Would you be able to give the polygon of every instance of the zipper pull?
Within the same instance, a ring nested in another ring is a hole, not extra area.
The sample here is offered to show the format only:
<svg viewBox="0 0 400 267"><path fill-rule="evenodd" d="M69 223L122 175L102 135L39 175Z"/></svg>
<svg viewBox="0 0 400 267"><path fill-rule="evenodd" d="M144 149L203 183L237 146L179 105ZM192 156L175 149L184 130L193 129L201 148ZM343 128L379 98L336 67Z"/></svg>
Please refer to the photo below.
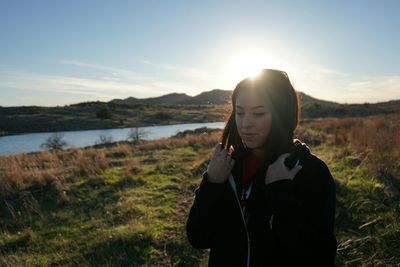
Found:
<svg viewBox="0 0 400 267"><path fill-rule="evenodd" d="M272 226L274 215L272 214L269 221L269 225L271 230L272 230Z"/></svg>

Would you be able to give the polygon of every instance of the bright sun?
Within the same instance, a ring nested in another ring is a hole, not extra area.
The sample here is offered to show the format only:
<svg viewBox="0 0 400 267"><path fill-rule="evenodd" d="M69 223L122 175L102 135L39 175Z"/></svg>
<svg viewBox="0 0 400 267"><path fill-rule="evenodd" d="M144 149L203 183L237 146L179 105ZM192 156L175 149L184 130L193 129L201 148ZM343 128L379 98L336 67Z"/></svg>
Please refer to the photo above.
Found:
<svg viewBox="0 0 400 267"><path fill-rule="evenodd" d="M227 80L229 87L233 87L241 80L248 77L256 77L261 69L271 68L275 68L279 67L277 60L272 57L261 51L255 50L248 50L240 53L231 59L231 60L227 67Z"/></svg>

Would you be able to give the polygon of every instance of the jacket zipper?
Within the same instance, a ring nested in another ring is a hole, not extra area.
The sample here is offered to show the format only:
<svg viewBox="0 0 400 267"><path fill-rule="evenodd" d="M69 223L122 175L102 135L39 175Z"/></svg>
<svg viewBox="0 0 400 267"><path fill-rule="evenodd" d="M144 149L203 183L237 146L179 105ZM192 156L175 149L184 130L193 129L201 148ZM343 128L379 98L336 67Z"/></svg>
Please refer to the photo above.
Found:
<svg viewBox="0 0 400 267"><path fill-rule="evenodd" d="M247 238L247 265L245 266L249 267L250 265L250 239L248 231L246 222L243 211L241 207L239 199L237 194L236 185L234 179L232 175L230 175L229 180L231 186L235 194L236 199L239 206L245 229Z"/></svg>

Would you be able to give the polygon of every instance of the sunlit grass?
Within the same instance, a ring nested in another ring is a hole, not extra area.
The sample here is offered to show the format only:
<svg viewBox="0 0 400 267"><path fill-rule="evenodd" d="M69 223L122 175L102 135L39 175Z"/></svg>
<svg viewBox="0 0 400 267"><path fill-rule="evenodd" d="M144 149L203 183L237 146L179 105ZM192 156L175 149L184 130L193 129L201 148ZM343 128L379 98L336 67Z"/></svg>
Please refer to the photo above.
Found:
<svg viewBox="0 0 400 267"><path fill-rule="evenodd" d="M198 185L218 136L218 134L165 139L140 143L136 145L121 144L107 148L95 148L27 154L0 158L0 213L0 266L45 266L54 265L77 266L144 266L148 265L169 266L207 266L208 250L198 251L190 247L185 236L185 223L194 195L194 190ZM311 151L326 162L337 184L336 234L339 244L337 258L338 266L376 266L395 265L400 262L399 246L400 230L399 161L388 162L390 168L384 165L371 167L373 157L364 151L361 145L351 140L352 127L377 127L379 119L375 122L344 122L315 121L305 125L298 135L305 142L310 145ZM386 138L388 143L397 132L388 130L384 135L380 132L379 138ZM365 140L373 140L373 132L367 129L362 133ZM400 151L393 149L387 157L394 157ZM371 146L373 150L380 151L381 147Z"/></svg>

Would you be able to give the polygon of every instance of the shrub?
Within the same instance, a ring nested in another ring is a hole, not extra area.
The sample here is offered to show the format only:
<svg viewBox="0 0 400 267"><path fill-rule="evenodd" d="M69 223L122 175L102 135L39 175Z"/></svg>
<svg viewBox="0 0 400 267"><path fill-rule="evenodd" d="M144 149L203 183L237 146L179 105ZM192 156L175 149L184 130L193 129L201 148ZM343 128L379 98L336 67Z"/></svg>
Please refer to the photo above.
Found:
<svg viewBox="0 0 400 267"><path fill-rule="evenodd" d="M137 143L144 138L147 134L147 133L143 128L135 127L136 128L131 128L128 134L128 138L127 136L128 141L130 141L135 144Z"/></svg>
<svg viewBox="0 0 400 267"><path fill-rule="evenodd" d="M63 134L58 133L54 133L46 139L46 141L42 144L41 145L42 148L53 150L60 150L69 144L67 142L63 140Z"/></svg>
<svg viewBox="0 0 400 267"><path fill-rule="evenodd" d="M111 136L109 136L102 134L100 136L99 134L99 139L94 143L97 145L105 145L109 144L113 142L113 137Z"/></svg>

